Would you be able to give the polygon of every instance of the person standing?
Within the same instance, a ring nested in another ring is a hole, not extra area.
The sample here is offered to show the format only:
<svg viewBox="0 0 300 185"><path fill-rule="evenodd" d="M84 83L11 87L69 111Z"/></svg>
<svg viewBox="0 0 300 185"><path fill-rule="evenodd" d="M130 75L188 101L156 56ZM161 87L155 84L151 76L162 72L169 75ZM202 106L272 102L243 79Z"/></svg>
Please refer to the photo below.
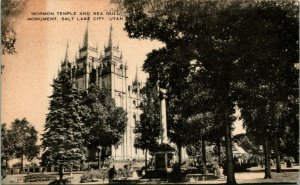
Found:
<svg viewBox="0 0 300 185"><path fill-rule="evenodd" d="M108 172L109 177L109 181L112 181L117 173L116 172L114 164L113 166Z"/></svg>

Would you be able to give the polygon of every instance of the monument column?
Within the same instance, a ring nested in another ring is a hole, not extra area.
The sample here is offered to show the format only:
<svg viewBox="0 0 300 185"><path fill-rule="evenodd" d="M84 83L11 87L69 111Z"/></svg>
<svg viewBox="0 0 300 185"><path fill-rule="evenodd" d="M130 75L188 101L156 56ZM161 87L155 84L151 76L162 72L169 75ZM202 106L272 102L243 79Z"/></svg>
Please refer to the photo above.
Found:
<svg viewBox="0 0 300 185"><path fill-rule="evenodd" d="M160 131L161 139L160 144L166 144L168 143L167 132L167 122L166 105L166 89L159 88L160 98L161 103L160 108Z"/></svg>
<svg viewBox="0 0 300 185"><path fill-rule="evenodd" d="M169 168L171 168L171 162L173 159L174 150L169 144L168 138L167 135L167 119L166 106L167 90L162 88L159 88L160 108L160 146L159 144L158 149L155 153L155 169L158 170L168 171Z"/></svg>

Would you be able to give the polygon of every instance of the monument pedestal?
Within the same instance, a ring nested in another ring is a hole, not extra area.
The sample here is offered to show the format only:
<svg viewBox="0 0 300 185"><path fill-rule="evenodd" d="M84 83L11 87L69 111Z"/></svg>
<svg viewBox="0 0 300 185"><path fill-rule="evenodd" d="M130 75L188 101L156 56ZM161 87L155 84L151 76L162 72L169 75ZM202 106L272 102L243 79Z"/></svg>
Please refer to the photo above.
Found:
<svg viewBox="0 0 300 185"><path fill-rule="evenodd" d="M155 170L167 170L171 168L172 168L172 164L174 164L174 154L175 150L170 145L166 144L161 144L158 148L156 152L154 154L154 164Z"/></svg>
<svg viewBox="0 0 300 185"><path fill-rule="evenodd" d="M174 152L172 151L158 151L154 153L155 158L154 165L156 170L167 170L171 168L174 163Z"/></svg>

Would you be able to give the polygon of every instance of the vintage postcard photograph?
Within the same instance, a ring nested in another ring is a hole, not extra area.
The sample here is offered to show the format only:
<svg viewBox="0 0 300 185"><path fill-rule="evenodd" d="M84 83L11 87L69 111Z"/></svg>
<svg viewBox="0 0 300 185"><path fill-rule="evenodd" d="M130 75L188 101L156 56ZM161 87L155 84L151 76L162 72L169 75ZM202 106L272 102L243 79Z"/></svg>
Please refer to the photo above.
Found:
<svg viewBox="0 0 300 185"><path fill-rule="evenodd" d="M269 0L75 0L1 0L1 94L1 185L27 184L55 185L64 184L213 184L297 184L299 178L299 2L295 0L275 1Z"/></svg>

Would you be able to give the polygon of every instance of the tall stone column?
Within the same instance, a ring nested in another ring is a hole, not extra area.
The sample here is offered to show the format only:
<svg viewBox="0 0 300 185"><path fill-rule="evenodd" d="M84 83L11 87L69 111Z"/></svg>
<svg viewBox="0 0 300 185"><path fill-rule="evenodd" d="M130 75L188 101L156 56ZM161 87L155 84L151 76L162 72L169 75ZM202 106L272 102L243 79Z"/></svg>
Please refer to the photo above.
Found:
<svg viewBox="0 0 300 185"><path fill-rule="evenodd" d="M159 88L160 108L160 145L159 149L155 152L155 169L158 170L168 170L168 168L171 168L171 162L173 158L174 149L169 145L169 141L167 135L167 117L166 106L167 90L162 88Z"/></svg>
<svg viewBox="0 0 300 185"><path fill-rule="evenodd" d="M160 144L166 144L168 143L167 132L167 122L166 105L166 89L159 88L160 98L160 135L161 137Z"/></svg>

